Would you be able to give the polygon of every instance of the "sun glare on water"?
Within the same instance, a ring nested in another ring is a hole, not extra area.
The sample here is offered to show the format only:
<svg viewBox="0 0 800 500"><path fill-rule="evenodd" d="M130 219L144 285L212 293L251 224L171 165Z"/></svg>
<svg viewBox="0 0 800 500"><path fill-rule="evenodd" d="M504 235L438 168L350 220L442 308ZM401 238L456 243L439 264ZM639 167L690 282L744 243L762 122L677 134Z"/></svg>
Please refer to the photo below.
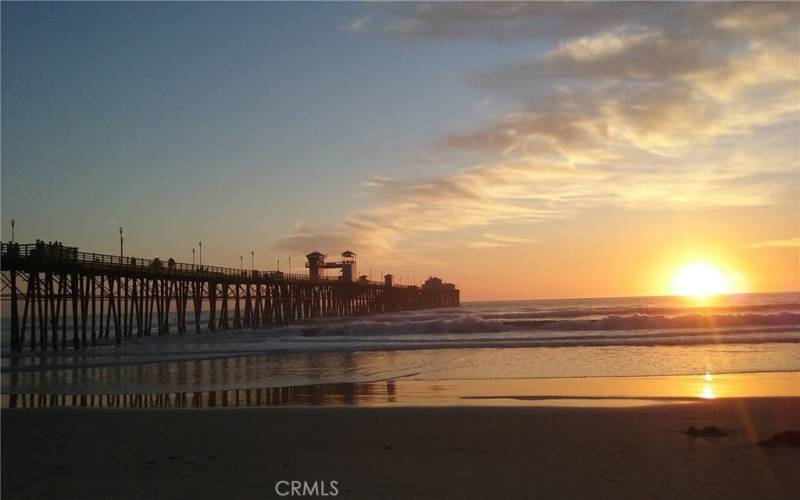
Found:
<svg viewBox="0 0 800 500"><path fill-rule="evenodd" d="M706 262L691 262L680 267L673 276L671 284L671 290L674 295L687 296L701 298L716 295L733 293L734 289L732 279L724 274L718 267Z"/></svg>

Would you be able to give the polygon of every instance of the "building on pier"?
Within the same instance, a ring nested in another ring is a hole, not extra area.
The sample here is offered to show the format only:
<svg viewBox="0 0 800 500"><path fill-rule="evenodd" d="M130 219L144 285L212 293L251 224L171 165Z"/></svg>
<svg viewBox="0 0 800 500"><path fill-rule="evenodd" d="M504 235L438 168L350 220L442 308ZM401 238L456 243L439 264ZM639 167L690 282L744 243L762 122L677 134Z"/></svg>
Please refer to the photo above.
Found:
<svg viewBox="0 0 800 500"><path fill-rule="evenodd" d="M421 288L421 300L425 307L448 307L460 305L460 293L453 283L444 283L440 278L434 277L429 277L424 283Z"/></svg>

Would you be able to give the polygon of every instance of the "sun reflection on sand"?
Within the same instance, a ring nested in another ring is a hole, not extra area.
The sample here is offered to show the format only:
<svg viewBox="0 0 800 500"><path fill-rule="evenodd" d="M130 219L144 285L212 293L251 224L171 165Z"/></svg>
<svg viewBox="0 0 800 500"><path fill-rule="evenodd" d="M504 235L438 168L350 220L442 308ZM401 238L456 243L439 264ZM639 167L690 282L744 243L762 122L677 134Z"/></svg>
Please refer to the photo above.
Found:
<svg viewBox="0 0 800 500"><path fill-rule="evenodd" d="M714 399L715 396L711 382L713 381L713 376L708 371L704 376L705 383L701 392L699 395L700 398L705 399Z"/></svg>
<svg viewBox="0 0 800 500"><path fill-rule="evenodd" d="M715 397L711 384L706 384L703 389L704 390L700 393L699 397L705 399L714 399Z"/></svg>

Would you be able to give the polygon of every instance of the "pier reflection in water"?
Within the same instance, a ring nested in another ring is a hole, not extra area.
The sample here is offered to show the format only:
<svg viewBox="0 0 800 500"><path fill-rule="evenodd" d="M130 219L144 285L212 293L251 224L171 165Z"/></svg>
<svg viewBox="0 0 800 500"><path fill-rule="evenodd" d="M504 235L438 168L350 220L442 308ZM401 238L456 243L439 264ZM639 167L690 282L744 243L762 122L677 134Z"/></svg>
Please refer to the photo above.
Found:
<svg viewBox="0 0 800 500"><path fill-rule="evenodd" d="M658 377L612 377L517 379L416 380L407 378L368 382L327 383L260 388L239 388L204 391L191 391L76 394L40 393L17 391L3 394L0 402L4 408L51 408L56 407L117 408L226 408L292 406L543 406L636 406L644 404L694 402L719 398L782 397L798 397L799 372L777 372L771 373L717 374Z"/></svg>
<svg viewBox="0 0 800 500"><path fill-rule="evenodd" d="M375 383L356 383L324 384L254 389L242 389L194 392L113 394L2 394L2 408L43 408L66 407L101 408L221 408L318 405L323 406L348 405L374 405L391 404L395 402L395 383L391 381Z"/></svg>

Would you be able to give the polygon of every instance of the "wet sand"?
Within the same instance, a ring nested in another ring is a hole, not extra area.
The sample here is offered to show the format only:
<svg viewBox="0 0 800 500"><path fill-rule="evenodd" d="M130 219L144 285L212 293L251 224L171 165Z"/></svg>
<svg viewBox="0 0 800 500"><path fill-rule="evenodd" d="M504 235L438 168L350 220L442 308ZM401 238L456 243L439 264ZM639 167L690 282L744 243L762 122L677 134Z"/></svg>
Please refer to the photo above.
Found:
<svg viewBox="0 0 800 500"><path fill-rule="evenodd" d="M696 403L625 408L482 407L296 408L181 410L14 409L2 411L2 498L33 498L171 498L280 498L274 488L279 480L338 481L339 498L788 498L800 488L800 447L763 448L755 444L781 430L800 429L800 398L713 399ZM686 436L686 428L715 425L731 433L729 437L703 438Z"/></svg>

